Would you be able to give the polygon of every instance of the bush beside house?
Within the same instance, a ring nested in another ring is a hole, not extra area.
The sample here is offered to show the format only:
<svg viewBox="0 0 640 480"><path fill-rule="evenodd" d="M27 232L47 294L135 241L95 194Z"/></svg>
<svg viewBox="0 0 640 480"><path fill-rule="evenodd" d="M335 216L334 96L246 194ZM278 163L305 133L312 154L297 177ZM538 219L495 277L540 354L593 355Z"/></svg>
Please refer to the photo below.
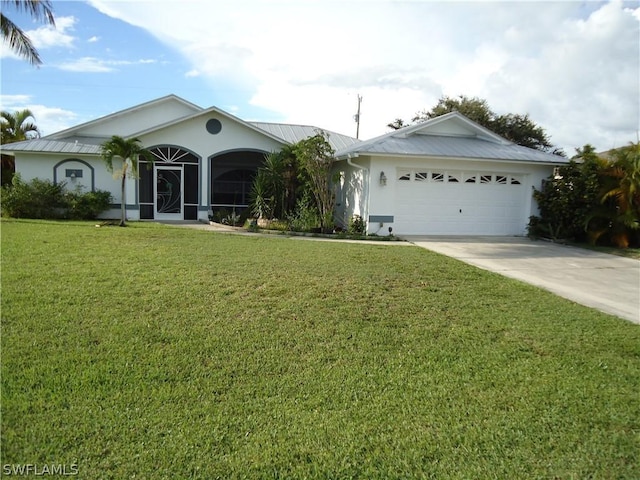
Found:
<svg viewBox="0 0 640 480"><path fill-rule="evenodd" d="M99 190L89 192L73 191L67 191L65 183L54 183L48 180L34 179L28 183L21 180L17 173L13 178L11 185L2 187L2 215L15 218L88 220L97 218L103 212L109 209L111 200L111 192Z"/></svg>
<svg viewBox="0 0 640 480"><path fill-rule="evenodd" d="M623 248L640 246L640 143L631 144L602 154L597 154L591 145L586 145L581 149L577 149L577 154L569 164L558 168L556 174L545 182L542 189L534 191L534 197L538 204L541 215L531 217L529 225L529 234L533 236L567 240Z"/></svg>

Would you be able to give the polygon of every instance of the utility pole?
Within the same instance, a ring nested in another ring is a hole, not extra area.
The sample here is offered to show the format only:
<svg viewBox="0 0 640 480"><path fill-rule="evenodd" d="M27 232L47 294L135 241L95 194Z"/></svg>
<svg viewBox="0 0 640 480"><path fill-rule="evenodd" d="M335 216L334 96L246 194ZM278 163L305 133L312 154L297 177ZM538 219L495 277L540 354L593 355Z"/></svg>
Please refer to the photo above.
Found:
<svg viewBox="0 0 640 480"><path fill-rule="evenodd" d="M360 109L362 98L362 97L359 93L357 96L357 112L355 116L354 114L354 119L357 125L356 136L357 140L358 138L359 140L360 117L360 113L361 109Z"/></svg>

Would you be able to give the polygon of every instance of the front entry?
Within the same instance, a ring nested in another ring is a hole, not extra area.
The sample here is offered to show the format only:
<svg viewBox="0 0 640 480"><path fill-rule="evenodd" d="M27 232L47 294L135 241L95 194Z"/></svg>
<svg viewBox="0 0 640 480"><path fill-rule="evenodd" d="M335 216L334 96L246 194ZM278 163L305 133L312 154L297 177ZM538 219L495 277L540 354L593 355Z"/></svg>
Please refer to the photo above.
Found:
<svg viewBox="0 0 640 480"><path fill-rule="evenodd" d="M200 160L198 156L182 148L173 146L158 146L150 149L150 153L155 157L152 167L147 161L141 159L139 163L139 195L140 219L175 220L197 220L200 196Z"/></svg>
<svg viewBox="0 0 640 480"><path fill-rule="evenodd" d="M176 165L167 166L161 165L154 165L155 188L154 207L154 218L161 220L183 220L183 171L182 166Z"/></svg>

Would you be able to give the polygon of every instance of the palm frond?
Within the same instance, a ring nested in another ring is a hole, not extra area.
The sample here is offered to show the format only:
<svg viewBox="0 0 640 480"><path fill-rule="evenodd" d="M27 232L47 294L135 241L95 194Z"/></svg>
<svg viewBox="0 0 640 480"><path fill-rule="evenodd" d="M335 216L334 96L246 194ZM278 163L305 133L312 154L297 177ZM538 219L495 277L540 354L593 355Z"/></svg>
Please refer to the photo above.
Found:
<svg viewBox="0 0 640 480"><path fill-rule="evenodd" d="M38 66L42 64L42 61L36 49L26 34L14 23L3 14L0 14L0 29L3 38L14 52L21 57L27 60L31 65Z"/></svg>

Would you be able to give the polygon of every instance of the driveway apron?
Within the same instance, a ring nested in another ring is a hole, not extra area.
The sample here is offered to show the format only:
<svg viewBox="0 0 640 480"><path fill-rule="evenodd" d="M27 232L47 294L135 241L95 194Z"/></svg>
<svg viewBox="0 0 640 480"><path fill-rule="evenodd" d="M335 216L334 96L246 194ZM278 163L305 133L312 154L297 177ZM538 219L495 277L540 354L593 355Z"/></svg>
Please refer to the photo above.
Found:
<svg viewBox="0 0 640 480"><path fill-rule="evenodd" d="M636 260L543 241L534 241L525 237L451 237L429 236L404 236L406 240L416 245L460 260L472 265L538 286L570 300L640 324L640 261Z"/></svg>

